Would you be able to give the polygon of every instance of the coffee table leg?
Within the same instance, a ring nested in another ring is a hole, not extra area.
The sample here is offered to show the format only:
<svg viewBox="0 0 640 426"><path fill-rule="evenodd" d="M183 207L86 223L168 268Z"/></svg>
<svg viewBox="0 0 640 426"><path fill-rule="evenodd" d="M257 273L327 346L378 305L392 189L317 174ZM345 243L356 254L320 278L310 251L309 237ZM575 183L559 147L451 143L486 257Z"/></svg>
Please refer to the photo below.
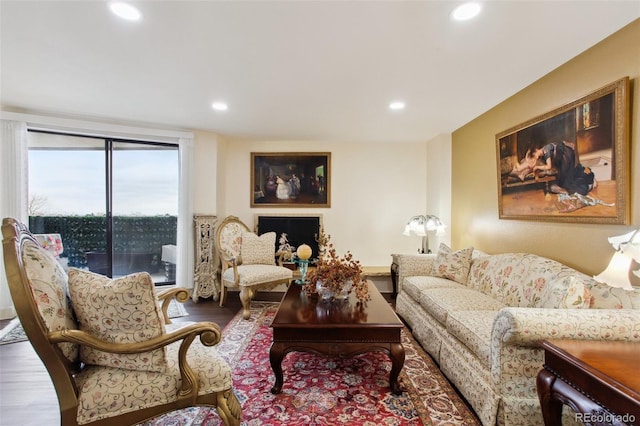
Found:
<svg viewBox="0 0 640 426"><path fill-rule="evenodd" d="M281 344L273 343L270 349L270 355L269 353L270 362L275 378L275 383L271 390L271 393L274 394L280 393L283 385L283 372L281 364L284 357L284 346Z"/></svg>
<svg viewBox="0 0 640 426"><path fill-rule="evenodd" d="M393 394L398 395L402 394L402 390L399 385L398 380L399 374L403 367L405 358L405 351L403 346L399 343L392 343L390 347L390 358L392 362L392 366L390 374L390 387Z"/></svg>

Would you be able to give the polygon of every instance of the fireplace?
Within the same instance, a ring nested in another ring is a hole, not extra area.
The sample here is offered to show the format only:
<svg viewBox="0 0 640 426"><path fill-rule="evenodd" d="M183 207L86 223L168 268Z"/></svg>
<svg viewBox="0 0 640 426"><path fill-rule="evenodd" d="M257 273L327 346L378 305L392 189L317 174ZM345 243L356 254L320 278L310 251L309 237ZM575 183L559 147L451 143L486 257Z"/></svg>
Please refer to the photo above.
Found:
<svg viewBox="0 0 640 426"><path fill-rule="evenodd" d="M318 244L315 237L319 235L322 228L322 216L298 215L269 215L271 216L255 215L255 230L258 235L270 232L276 232L276 252L279 246L279 240L282 233L286 233L289 242L293 247L297 247L302 244L306 244L310 246L312 250L312 258L318 258Z"/></svg>

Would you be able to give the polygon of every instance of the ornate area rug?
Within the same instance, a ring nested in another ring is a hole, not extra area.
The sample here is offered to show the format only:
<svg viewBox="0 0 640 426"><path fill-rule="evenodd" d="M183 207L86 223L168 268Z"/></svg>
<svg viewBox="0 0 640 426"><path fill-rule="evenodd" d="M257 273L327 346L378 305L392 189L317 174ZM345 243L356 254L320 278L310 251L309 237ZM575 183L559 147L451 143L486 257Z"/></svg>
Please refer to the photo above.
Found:
<svg viewBox="0 0 640 426"><path fill-rule="evenodd" d="M269 351L272 340L272 330L269 326L277 309L277 303L253 302L251 320L245 322L239 313L223 331L223 339L217 347L233 368L234 388L243 408L243 425L480 425L478 419L447 381L432 360L413 339L407 330L403 330L402 337L406 353L405 363L399 379L404 394L398 396L391 394L388 381L391 363L387 355L382 353L363 354L349 359L330 359L312 354L292 352L283 360L284 384L281 394L274 395L270 392L274 379L269 360ZM216 426L222 424L214 409L206 407L196 407L167 414L144 424L144 426Z"/></svg>
<svg viewBox="0 0 640 426"><path fill-rule="evenodd" d="M2 345L19 342L28 340L27 339L26 335L17 317L16 317L0 331L0 345ZM170 318L176 318L189 315L188 314L182 303L179 303L174 300L171 300L167 313Z"/></svg>

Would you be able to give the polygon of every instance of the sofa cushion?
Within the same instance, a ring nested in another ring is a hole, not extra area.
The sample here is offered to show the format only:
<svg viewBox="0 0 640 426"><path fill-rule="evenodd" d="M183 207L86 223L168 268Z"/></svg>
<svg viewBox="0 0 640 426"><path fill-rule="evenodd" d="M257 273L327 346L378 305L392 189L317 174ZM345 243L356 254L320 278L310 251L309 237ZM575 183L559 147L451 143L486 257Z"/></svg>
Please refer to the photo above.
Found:
<svg viewBox="0 0 640 426"><path fill-rule="evenodd" d="M591 293L582 280L576 276L567 276L560 280L549 284L546 288L541 299L541 307L546 308L581 309L589 308L592 300Z"/></svg>
<svg viewBox="0 0 640 426"><path fill-rule="evenodd" d="M259 236L253 233L246 232L242 234L241 253L242 264L254 264L275 265L275 250L276 232L269 232Z"/></svg>
<svg viewBox="0 0 640 426"><path fill-rule="evenodd" d="M466 284L471 263L473 248L471 247L453 252L446 244L442 243L441 242L437 256L434 262L431 275L437 277L446 278L457 282L461 284Z"/></svg>
<svg viewBox="0 0 640 426"><path fill-rule="evenodd" d="M430 288L465 288L464 286L448 279L429 276L413 276L404 278L404 284L402 290L408 294L413 300L419 301L423 290Z"/></svg>
<svg viewBox="0 0 640 426"><path fill-rule="evenodd" d="M237 267L239 278L238 286L250 286L273 281L291 279L294 272L287 268L274 265L248 265L244 264ZM234 281L234 270L231 268L225 270L222 277L227 286L232 286Z"/></svg>
<svg viewBox="0 0 640 426"><path fill-rule="evenodd" d="M446 327L447 331L459 340L470 350L475 354L488 369L490 368L491 350L491 336L494 320L499 311L495 310L477 311L476 310L470 311L450 311L447 316Z"/></svg>
<svg viewBox="0 0 640 426"><path fill-rule="evenodd" d="M463 288L436 288L432 289L427 289L422 292L420 300L420 305L430 314L442 324L446 324L447 316L449 312L454 311L481 310L498 310L507 306L502 303L482 293L475 290Z"/></svg>
<svg viewBox="0 0 640 426"><path fill-rule="evenodd" d="M81 329L102 340L114 343L131 343L142 342L165 334L164 319L156 297L154 284L148 272L142 272L115 279L87 271L71 268L69 272L69 291L76 315ZM135 370L164 371L167 365L166 348L135 354L113 354L82 346L80 353L81 360L87 364Z"/></svg>

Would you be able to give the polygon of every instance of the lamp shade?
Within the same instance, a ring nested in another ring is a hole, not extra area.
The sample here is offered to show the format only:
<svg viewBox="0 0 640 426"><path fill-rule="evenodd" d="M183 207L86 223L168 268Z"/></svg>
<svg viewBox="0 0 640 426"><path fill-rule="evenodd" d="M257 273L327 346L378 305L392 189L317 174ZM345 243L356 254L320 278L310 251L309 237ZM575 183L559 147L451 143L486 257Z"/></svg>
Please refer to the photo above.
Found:
<svg viewBox="0 0 640 426"><path fill-rule="evenodd" d="M409 236L414 235L422 237L422 248L418 251L421 253L430 253L428 238L428 232L435 231L438 236L443 235L445 226L440 220L439 218L433 215L418 215L410 218L405 227L403 233L404 235Z"/></svg>
<svg viewBox="0 0 640 426"><path fill-rule="evenodd" d="M173 263L173 264L177 263L177 246L175 245L164 245L162 246L161 255L161 260L164 262Z"/></svg>
<svg viewBox="0 0 640 426"><path fill-rule="evenodd" d="M593 278L598 282L604 283L612 287L621 288L628 290L633 290L633 286L630 281L629 274L631 266L633 261L640 263L640 230L636 230L625 234L608 238L608 240L616 251L608 265L604 271ZM635 270L633 274L640 277L640 270Z"/></svg>
<svg viewBox="0 0 640 426"><path fill-rule="evenodd" d="M617 236L609 237L608 240L615 250L619 250L627 244L632 244L635 237L638 231L638 230L621 235Z"/></svg>
<svg viewBox="0 0 640 426"><path fill-rule="evenodd" d="M614 253L614 254L609 264L603 272L593 277L598 282L607 284L611 287L622 288L628 290L634 290L629 279L629 272L632 260L630 257L619 251Z"/></svg>
<svg viewBox="0 0 640 426"><path fill-rule="evenodd" d="M422 236L426 236L428 231L436 231L436 235L443 235L444 233L445 226L437 216L431 215L418 215L410 218L404 229L403 234L407 236L413 235Z"/></svg>

